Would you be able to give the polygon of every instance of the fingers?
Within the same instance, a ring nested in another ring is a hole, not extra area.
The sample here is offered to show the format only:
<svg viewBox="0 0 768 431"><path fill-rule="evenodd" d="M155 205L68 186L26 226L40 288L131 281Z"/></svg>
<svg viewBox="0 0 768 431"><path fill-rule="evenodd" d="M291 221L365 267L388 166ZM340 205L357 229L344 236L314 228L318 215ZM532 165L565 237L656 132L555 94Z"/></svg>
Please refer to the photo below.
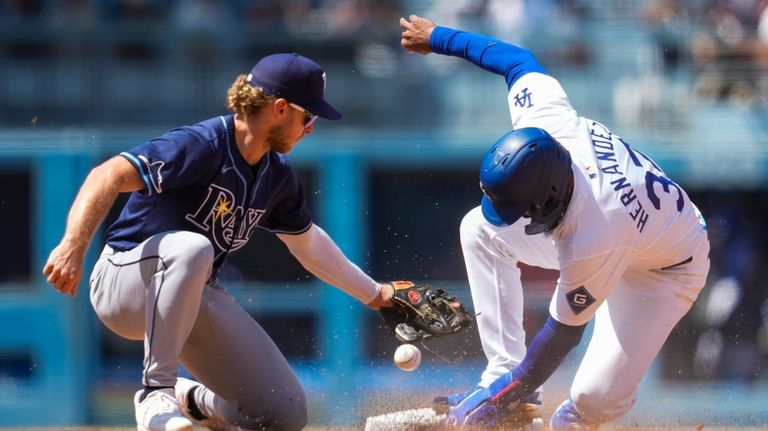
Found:
<svg viewBox="0 0 768 431"><path fill-rule="evenodd" d="M80 278L79 276L71 276L62 287L61 292L62 294L69 295L75 297Z"/></svg>
<svg viewBox="0 0 768 431"><path fill-rule="evenodd" d="M413 53L412 48L411 36L412 32L412 27L409 22L402 18L400 20L400 25L403 30L401 34L401 46L405 49L410 53Z"/></svg>
<svg viewBox="0 0 768 431"><path fill-rule="evenodd" d="M401 40L401 46L405 49L406 49L409 54L412 54L413 52L410 48L410 43L404 38L402 39Z"/></svg>
<svg viewBox="0 0 768 431"><path fill-rule="evenodd" d="M425 27L434 26L434 24L431 20L415 15L410 15L409 18L409 24L412 28L419 27Z"/></svg>
<svg viewBox="0 0 768 431"><path fill-rule="evenodd" d="M42 273L47 277L46 281L50 284L57 290L59 290L59 288L56 283L57 283L60 277L60 271L56 267L53 260L53 256L51 256L46 264L43 269Z"/></svg>
<svg viewBox="0 0 768 431"><path fill-rule="evenodd" d="M53 286L55 290L67 295L75 296L78 284L80 280L80 274L75 272L64 271L53 268L49 270L47 282ZM45 268L49 268L47 264Z"/></svg>
<svg viewBox="0 0 768 431"><path fill-rule="evenodd" d="M400 18L400 26L403 30L401 34L402 39L404 40L409 38L412 36L414 29L413 25L408 21L404 18Z"/></svg>
<svg viewBox="0 0 768 431"><path fill-rule="evenodd" d="M413 28L414 26L414 22L417 20L423 20L423 18L419 17L416 15L409 15L408 19L401 17L400 20L400 26L405 29L406 28Z"/></svg>
<svg viewBox="0 0 768 431"><path fill-rule="evenodd" d="M81 278L77 275L67 275L60 281L58 290L63 294L72 296L73 297L76 295L77 287Z"/></svg>
<svg viewBox="0 0 768 431"><path fill-rule="evenodd" d="M44 267L42 272L47 278L47 282L56 290L66 295L75 296L78 284L81 278L81 270L68 264L61 258L58 247L52 253Z"/></svg>
<svg viewBox="0 0 768 431"><path fill-rule="evenodd" d="M432 31L436 25L432 21L415 15L410 15L407 19L401 17L399 22L402 29L401 38L401 45L409 54L417 53L425 55L431 52L429 44Z"/></svg>
<svg viewBox="0 0 768 431"><path fill-rule="evenodd" d="M400 21L400 25L403 30L401 34L401 45L410 55L418 51L417 47L418 37L418 31L412 23L401 17Z"/></svg>

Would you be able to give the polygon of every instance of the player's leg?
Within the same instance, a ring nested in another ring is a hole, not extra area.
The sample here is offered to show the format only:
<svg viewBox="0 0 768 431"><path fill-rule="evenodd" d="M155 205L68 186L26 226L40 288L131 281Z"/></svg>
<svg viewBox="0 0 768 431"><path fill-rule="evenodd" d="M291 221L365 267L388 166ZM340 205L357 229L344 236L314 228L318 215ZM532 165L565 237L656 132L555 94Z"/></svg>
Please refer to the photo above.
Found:
<svg viewBox="0 0 768 431"><path fill-rule="evenodd" d="M212 268L213 251L209 241L201 235L180 231L156 235L128 252L115 252L107 248L95 266L91 279L91 301L98 316L109 329L128 339L144 339L145 354L142 381L145 389L138 392L135 399L137 422L140 429L191 429L191 423L180 415L176 406L174 392L181 348L193 325L200 302L201 293Z"/></svg>
<svg viewBox="0 0 768 431"><path fill-rule="evenodd" d="M565 418L568 408L579 418L590 424L596 424L609 421L626 413L635 402L637 386L663 345L672 329L688 311L705 282L709 264L708 257L708 244L705 239L700 243L691 264L666 270L628 272L603 305L598 309L592 338L574 380L571 390L571 404L563 403L553 417L552 429L579 429L573 427L567 428L555 422L559 415Z"/></svg>
<svg viewBox="0 0 768 431"><path fill-rule="evenodd" d="M190 419L198 422L203 426L214 431L239 431L243 429L231 423L240 421L240 413L236 405L226 400L199 382L188 378L179 377L176 384L175 391L176 398L182 413Z"/></svg>
<svg viewBox="0 0 768 431"><path fill-rule="evenodd" d="M673 326L669 320L674 315L680 317L688 310L687 304L671 304L667 299L649 298L636 294L623 280L596 312L593 334L570 389L570 399L563 401L551 418L550 428L554 430L591 429L602 423L615 419L629 410L635 402L636 388ZM669 318L659 319L660 315L665 315Z"/></svg>
<svg viewBox="0 0 768 431"><path fill-rule="evenodd" d="M523 318L524 301L520 270L517 262L548 268L557 268L557 252L551 239L544 235L529 236L524 233L524 226L529 222L523 218L509 227L499 228L486 222L479 207L469 212L462 221L460 229L462 247L473 303L474 310L477 314L477 325L484 352L488 360L488 364L477 386L486 387L500 376L517 366L522 361L526 351ZM504 418L499 418L506 426L514 428L528 428L532 421L541 415L541 393L537 391L525 400L511 412L503 412ZM446 411L469 395L475 388L456 394L435 398L433 405L438 412Z"/></svg>
<svg viewBox="0 0 768 431"><path fill-rule="evenodd" d="M224 289L216 287L206 287L197 320L181 354L182 363L203 386L198 386L190 397L188 391L179 391L179 398L183 401L193 400L199 414L193 416L205 425L217 429L226 429L237 426L247 429L272 429L291 430L303 428L307 422L307 404L303 388L287 361L269 336L253 318L236 303L234 298ZM181 381L177 389L192 388L188 382Z"/></svg>
<svg viewBox="0 0 768 431"><path fill-rule="evenodd" d="M486 222L479 206L469 212L462 221L460 229L461 243L475 312L478 313L477 323L483 349L488 359L488 365L481 378L480 386L486 386L521 362L526 351L523 323L523 291L517 262L547 268L557 268L557 252L550 238L544 235L529 236L524 233L524 227L529 221L523 218L509 227L499 228Z"/></svg>

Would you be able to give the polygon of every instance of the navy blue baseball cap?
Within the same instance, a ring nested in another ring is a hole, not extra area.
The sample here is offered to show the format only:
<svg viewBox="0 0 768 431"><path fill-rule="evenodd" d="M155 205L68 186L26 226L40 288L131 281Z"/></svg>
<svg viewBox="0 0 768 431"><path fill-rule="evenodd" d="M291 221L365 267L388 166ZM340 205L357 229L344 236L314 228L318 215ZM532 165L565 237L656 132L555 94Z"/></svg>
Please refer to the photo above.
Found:
<svg viewBox="0 0 768 431"><path fill-rule="evenodd" d="M267 56L261 59L252 69L247 79L251 85L262 88L266 92L274 96L283 98L302 107L311 113L330 120L339 120L343 115L323 99L326 85L326 74L320 66L310 59L295 53L282 53Z"/></svg>

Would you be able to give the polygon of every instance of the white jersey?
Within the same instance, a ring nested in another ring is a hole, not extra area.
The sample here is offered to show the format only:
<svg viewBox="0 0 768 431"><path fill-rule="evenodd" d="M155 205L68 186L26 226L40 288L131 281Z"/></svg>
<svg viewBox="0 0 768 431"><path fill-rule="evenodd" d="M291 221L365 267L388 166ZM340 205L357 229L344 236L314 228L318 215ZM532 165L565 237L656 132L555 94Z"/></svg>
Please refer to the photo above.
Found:
<svg viewBox="0 0 768 431"><path fill-rule="evenodd" d="M574 176L574 191L566 216L552 234L557 249L560 273L557 289L550 305L550 312L558 321L570 325L582 325L590 320L599 305L615 287L625 272L635 270L657 270L685 263L691 258L690 240L701 233L703 220L683 189L669 179L653 160L635 149L600 123L578 116L557 80L541 73L529 73L517 80L510 90L508 98L513 128L538 127L546 130L571 153Z"/></svg>

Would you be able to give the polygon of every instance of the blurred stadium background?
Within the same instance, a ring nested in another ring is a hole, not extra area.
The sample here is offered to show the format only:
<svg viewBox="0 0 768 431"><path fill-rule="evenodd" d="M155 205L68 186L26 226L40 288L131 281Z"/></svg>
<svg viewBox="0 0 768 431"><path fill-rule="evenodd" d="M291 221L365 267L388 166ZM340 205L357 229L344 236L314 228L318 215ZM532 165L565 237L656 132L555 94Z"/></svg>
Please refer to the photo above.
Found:
<svg viewBox="0 0 768 431"><path fill-rule="evenodd" d="M233 79L267 53L295 51L317 60L328 71L328 98L346 114L340 124L324 122L289 156L302 174L319 224L329 231L348 255L377 279L417 279L443 285L470 301L457 235L462 214L478 203L476 169L484 149L509 128L504 81L452 58L409 56L399 46L398 17L416 12L441 24L483 32L531 48L551 73L560 79L580 114L599 120L656 159L675 180L685 186L708 220L713 247L710 280L695 307L673 333L640 389L640 402L621 423L646 424L768 426L768 305L766 284L768 232L763 226L768 203L768 15L764 0L0 0L0 216L5 244L0 267L0 426L130 426L142 357L141 344L118 339L97 322L83 284L76 299L62 297L47 286L39 271L61 235L70 203L90 166L174 127L224 113L224 93ZM424 406L433 395L473 385L484 362L475 333L459 346L468 356L451 366L427 351L424 365L412 374L396 370L389 360L396 344L377 328L378 316L347 296L312 279L292 259L279 241L262 233L230 261L226 284L289 356L310 396L311 425L358 427L366 416L404 406ZM529 334L543 321L556 273L526 268ZM546 404L559 404L582 352L583 344L551 381ZM95 239L88 262L101 247L101 238ZM457 345L435 346L450 353Z"/></svg>

